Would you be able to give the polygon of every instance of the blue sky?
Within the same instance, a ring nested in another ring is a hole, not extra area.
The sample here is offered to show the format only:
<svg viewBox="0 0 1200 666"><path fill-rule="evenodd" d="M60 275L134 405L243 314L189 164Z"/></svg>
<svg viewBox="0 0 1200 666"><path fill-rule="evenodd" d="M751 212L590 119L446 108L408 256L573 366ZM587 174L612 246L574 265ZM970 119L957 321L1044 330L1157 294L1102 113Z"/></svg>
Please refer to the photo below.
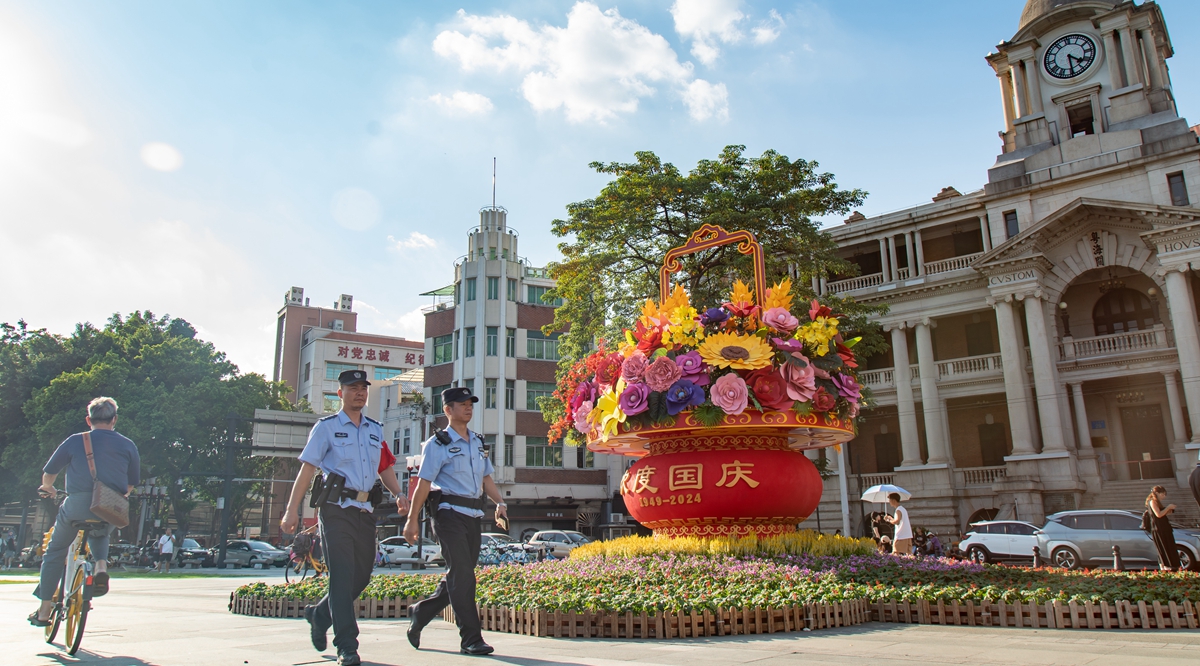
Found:
<svg viewBox="0 0 1200 666"><path fill-rule="evenodd" d="M843 185L869 191L863 213L874 214L921 203L949 184L964 192L981 186L1000 147L1002 120L998 83L982 57L1014 33L1024 0L762 2L749 0L439 3L395 2L77 2L0 0L0 322L19 319L66 334L77 321L101 322L113 312L143 309L185 317L245 370L270 372L275 312L290 285L303 286L316 305L353 293L362 331L421 337L420 292L446 285L480 207L490 202L492 157L499 161L498 200L521 235L521 254L541 266L557 257L549 226L568 203L593 196L605 182L586 166L590 161L630 161L635 150L650 150L686 169L731 143L817 161ZM1160 0L1178 54L1169 62L1181 114L1200 123L1199 2Z"/></svg>

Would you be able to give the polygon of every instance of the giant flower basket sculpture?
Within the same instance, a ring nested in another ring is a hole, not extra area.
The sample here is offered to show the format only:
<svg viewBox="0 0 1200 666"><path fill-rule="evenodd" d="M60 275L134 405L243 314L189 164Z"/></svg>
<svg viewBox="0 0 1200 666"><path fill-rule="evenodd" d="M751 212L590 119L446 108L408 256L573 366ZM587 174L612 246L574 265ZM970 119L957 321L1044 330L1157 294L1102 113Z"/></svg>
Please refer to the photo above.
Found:
<svg viewBox="0 0 1200 666"><path fill-rule="evenodd" d="M604 344L560 379L556 396L565 403L567 416L551 429L557 437L574 428L592 451L640 457L625 473L620 488L629 514L660 536L765 536L791 532L815 510L823 488L819 472L802 451L837 445L850 440L863 396L854 371L857 366L852 348L858 339L842 340L837 315L815 301L803 312L794 312L789 280L767 287L761 246L749 231L730 232L705 224L681 247L669 251L660 272L660 301L647 300L640 318L615 349ZM728 301L699 311L681 286L671 287L670 276L682 268L679 257L735 242L739 253L753 255L754 289L737 280Z"/></svg>

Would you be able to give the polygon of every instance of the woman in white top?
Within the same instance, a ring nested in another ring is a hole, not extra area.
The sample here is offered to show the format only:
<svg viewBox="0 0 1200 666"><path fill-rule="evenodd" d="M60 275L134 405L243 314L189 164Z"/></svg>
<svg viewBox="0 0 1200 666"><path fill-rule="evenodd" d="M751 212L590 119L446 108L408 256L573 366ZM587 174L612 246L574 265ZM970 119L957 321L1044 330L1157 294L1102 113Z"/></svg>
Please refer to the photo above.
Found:
<svg viewBox="0 0 1200 666"><path fill-rule="evenodd" d="M892 493L888 495L889 502L894 510L894 515L884 519L895 526L895 532L892 550L893 554L912 554L912 529L906 509L900 505L901 499L899 493Z"/></svg>

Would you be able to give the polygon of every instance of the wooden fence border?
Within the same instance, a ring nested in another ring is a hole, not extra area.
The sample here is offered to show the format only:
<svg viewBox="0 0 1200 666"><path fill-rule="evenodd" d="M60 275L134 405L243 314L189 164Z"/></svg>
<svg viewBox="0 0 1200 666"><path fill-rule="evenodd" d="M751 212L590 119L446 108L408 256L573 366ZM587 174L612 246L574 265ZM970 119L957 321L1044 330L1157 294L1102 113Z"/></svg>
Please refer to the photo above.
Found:
<svg viewBox="0 0 1200 666"><path fill-rule="evenodd" d="M234 592L230 594L229 610L234 613L253 616L287 618L302 618L305 608L318 602L318 599L278 599L238 595ZM358 619L379 619L408 617L408 607L421 599L413 598L392 597L382 598L360 599L356 601L356 611Z"/></svg>
<svg viewBox="0 0 1200 666"><path fill-rule="evenodd" d="M981 602L967 601L877 601L871 604L871 619L878 622L1031 628L1071 629L1200 629L1197 616L1197 604L1187 600L1180 602L1143 601L1087 602L1008 603L986 599Z"/></svg>

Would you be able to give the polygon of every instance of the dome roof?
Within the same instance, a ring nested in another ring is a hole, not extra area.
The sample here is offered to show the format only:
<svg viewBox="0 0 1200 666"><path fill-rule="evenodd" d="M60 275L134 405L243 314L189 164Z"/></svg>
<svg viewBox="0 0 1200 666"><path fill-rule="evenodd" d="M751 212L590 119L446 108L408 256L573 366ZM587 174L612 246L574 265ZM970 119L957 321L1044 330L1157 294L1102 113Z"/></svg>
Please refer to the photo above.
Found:
<svg viewBox="0 0 1200 666"><path fill-rule="evenodd" d="M1076 4L1106 5L1111 7L1119 4L1124 0L1028 0L1022 12L1018 30L1023 29L1035 20L1055 10L1065 6Z"/></svg>

